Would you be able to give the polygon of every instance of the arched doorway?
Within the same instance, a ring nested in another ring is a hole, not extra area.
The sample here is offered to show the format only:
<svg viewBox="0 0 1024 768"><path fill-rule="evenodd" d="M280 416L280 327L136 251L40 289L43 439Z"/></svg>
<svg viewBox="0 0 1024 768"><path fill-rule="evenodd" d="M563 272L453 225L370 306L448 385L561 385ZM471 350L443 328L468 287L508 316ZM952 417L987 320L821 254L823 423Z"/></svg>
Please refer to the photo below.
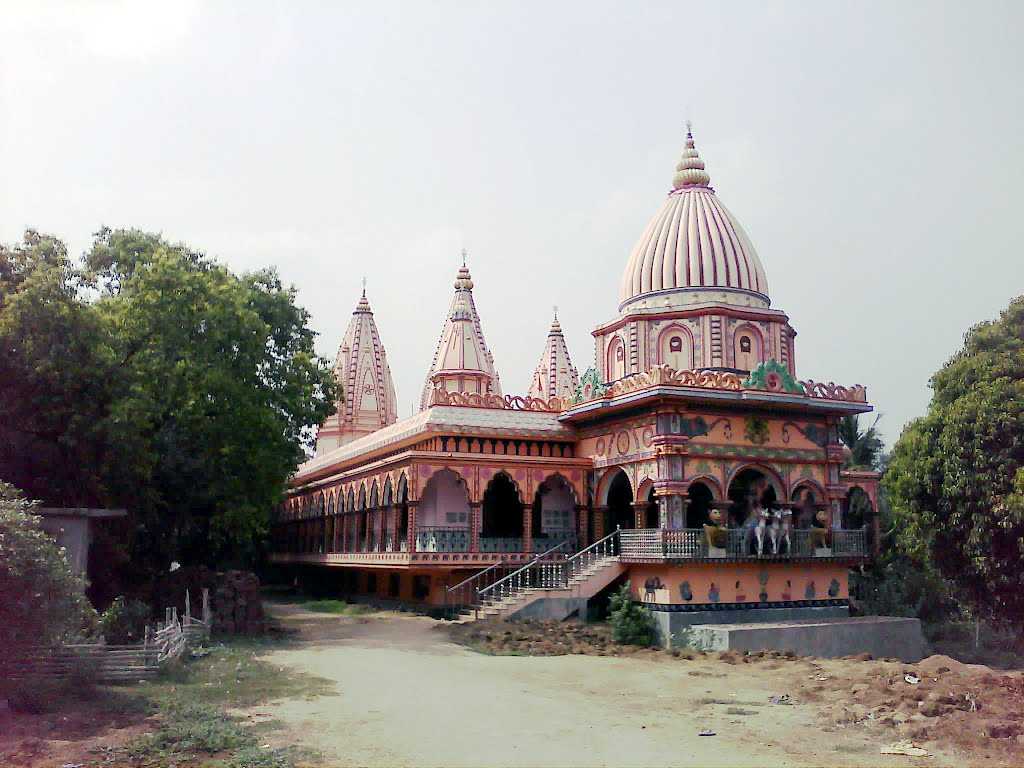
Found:
<svg viewBox="0 0 1024 768"><path fill-rule="evenodd" d="M501 471L490 481L485 491L482 506L482 513L480 547L481 551L514 552L522 552L523 540L523 508L517 487L510 476Z"/></svg>
<svg viewBox="0 0 1024 768"><path fill-rule="evenodd" d="M398 483L398 534L397 551L406 551L408 547L409 515L407 478L403 474Z"/></svg>
<svg viewBox="0 0 1024 768"><path fill-rule="evenodd" d="M759 517L757 510L761 508L772 510L777 509L777 496L773 485L765 473L753 468L746 468L737 474L730 484L728 494L731 504L729 510L728 523L730 528L741 528L746 530L742 546L744 553L756 553L754 530L757 526Z"/></svg>
<svg viewBox="0 0 1024 768"><path fill-rule="evenodd" d="M628 529L635 528L635 516L633 508L633 491L627 475L622 470L618 470L609 485L607 497L607 518L608 524L605 530L609 533L619 528Z"/></svg>
<svg viewBox="0 0 1024 768"><path fill-rule="evenodd" d="M454 471L445 469L430 477L419 503L417 514L416 551L438 552L469 551L469 497L465 481Z"/></svg>
<svg viewBox="0 0 1024 768"><path fill-rule="evenodd" d="M532 534L535 542L544 542L534 547L544 550L563 542L567 542L566 551L574 552L576 548L576 529L575 496L569 483L561 475L555 475L548 478L538 487L534 500L532 516Z"/></svg>
<svg viewBox="0 0 1024 768"><path fill-rule="evenodd" d="M713 495L712 491L705 483L698 481L690 484L687 496L688 502L685 527L699 529L706 524L710 524L710 512L712 507Z"/></svg>
<svg viewBox="0 0 1024 768"><path fill-rule="evenodd" d="M647 503L644 509L643 519L645 528L652 529L656 529L661 528L660 514L655 494L654 488L652 486L647 494Z"/></svg>

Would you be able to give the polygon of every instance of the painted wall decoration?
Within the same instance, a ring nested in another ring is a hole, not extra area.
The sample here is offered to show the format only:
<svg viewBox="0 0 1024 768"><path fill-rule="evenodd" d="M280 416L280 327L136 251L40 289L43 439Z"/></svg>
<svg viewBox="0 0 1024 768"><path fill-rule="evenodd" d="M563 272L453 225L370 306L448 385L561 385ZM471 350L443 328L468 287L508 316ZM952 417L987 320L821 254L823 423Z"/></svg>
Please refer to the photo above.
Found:
<svg viewBox="0 0 1024 768"><path fill-rule="evenodd" d="M692 600L693 594L690 585L688 581L683 581L680 585L679 590L681 599L687 602Z"/></svg>
<svg viewBox="0 0 1024 768"><path fill-rule="evenodd" d="M750 442L756 445L762 445L769 441L769 429L768 422L764 419L760 417L751 415L745 419L745 438Z"/></svg>
<svg viewBox="0 0 1024 768"><path fill-rule="evenodd" d="M791 421L787 421L782 426L782 432L781 434L783 442L789 444L791 437L789 430L790 426L813 443L821 447L825 447L828 442L828 430L823 426L811 423L805 423L801 425Z"/></svg>

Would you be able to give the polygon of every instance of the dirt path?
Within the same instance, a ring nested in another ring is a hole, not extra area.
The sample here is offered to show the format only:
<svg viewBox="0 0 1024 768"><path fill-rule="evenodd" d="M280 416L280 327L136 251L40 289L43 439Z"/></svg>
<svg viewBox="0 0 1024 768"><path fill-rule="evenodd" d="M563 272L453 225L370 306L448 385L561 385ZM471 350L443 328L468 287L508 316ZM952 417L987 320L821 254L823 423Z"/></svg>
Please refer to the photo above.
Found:
<svg viewBox="0 0 1024 768"><path fill-rule="evenodd" d="M323 616L280 605L272 609L285 625L299 628L304 645L273 652L270 661L337 681L337 695L309 700L288 700L259 709L291 725L291 736L322 752L328 765L405 766L658 766L948 765L959 761L947 754L925 759L880 755L878 737L854 728L822 732L818 704L770 705L767 700L787 681L782 676L812 674L810 665L800 662L753 667L706 660L687 662L588 656L529 657L481 655L449 642L435 621L423 617L386 615L358 620ZM704 728L716 731L716 736L698 736Z"/></svg>

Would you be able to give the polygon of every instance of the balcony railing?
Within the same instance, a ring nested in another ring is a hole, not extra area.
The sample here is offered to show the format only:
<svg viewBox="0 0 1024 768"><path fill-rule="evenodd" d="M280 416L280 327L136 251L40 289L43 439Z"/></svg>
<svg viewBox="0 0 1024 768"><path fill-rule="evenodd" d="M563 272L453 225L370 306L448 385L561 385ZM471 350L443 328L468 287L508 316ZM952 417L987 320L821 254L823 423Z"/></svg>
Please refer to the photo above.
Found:
<svg viewBox="0 0 1024 768"><path fill-rule="evenodd" d="M520 537L481 537L479 540L479 548L481 552L515 553L519 553L523 551L523 539Z"/></svg>
<svg viewBox="0 0 1024 768"><path fill-rule="evenodd" d="M710 548L704 529L626 529L620 531L621 558L626 559L683 559L724 557L760 559L769 558L864 557L868 555L866 533L865 529L849 530L798 529L789 531L788 537L779 537L773 544L769 532L765 530L759 554L754 529L750 528L726 529L725 547Z"/></svg>
<svg viewBox="0 0 1024 768"><path fill-rule="evenodd" d="M421 528L417 530L416 539L416 550L420 552L467 552L470 548L470 531L465 528L433 527L435 528Z"/></svg>

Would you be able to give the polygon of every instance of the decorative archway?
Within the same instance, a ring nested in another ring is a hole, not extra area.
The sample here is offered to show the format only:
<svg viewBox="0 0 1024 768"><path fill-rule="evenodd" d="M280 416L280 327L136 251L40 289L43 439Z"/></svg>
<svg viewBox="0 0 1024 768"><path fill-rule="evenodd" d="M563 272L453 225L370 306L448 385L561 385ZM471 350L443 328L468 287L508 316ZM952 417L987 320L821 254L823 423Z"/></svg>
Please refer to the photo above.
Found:
<svg viewBox="0 0 1024 768"><path fill-rule="evenodd" d="M620 467L614 471L607 486L606 493L606 523L605 529L608 534L617 528L628 529L635 528L635 513L633 507L634 496L632 487L628 477Z"/></svg>
<svg viewBox="0 0 1024 768"><path fill-rule="evenodd" d="M694 350L694 341L690 329L677 323L673 323L659 334L657 345L658 364L667 365L676 370L689 370L693 368Z"/></svg>
<svg viewBox="0 0 1024 768"><path fill-rule="evenodd" d="M534 540L543 540L552 546L563 541L570 541L571 548L575 549L577 523L576 516L576 494L570 482L563 476L557 473L547 477L537 488L534 498L532 520L532 532Z"/></svg>
<svg viewBox="0 0 1024 768"><path fill-rule="evenodd" d="M776 509L779 499L785 498L778 489L778 478L773 478L769 471L758 466L746 466L734 473L729 483L728 496L732 503L729 510L729 527L752 527L757 524L756 511L759 507Z"/></svg>
<svg viewBox="0 0 1024 768"><path fill-rule="evenodd" d="M715 496L714 492L705 479L690 481L687 495L688 501L686 513L686 528L700 528L704 525L710 523L710 513Z"/></svg>
<svg viewBox="0 0 1024 768"><path fill-rule="evenodd" d="M463 477L451 469L444 469L433 474L428 481L419 502L417 513L417 528L454 528L469 530L469 496L467 483Z"/></svg>
<svg viewBox="0 0 1024 768"><path fill-rule="evenodd" d="M618 380L626 376L625 349L622 338L617 335L610 341L607 351L607 381L610 383Z"/></svg>
<svg viewBox="0 0 1024 768"><path fill-rule="evenodd" d="M499 551L517 552L522 550L525 533L523 525L524 520L522 499L518 486L506 472L498 472L488 482L483 495L481 513L480 550L485 551Z"/></svg>
<svg viewBox="0 0 1024 768"><path fill-rule="evenodd" d="M747 323L736 328L733 334L733 362L736 369L747 371L754 370L764 358L763 354L764 346L762 334L756 327Z"/></svg>

